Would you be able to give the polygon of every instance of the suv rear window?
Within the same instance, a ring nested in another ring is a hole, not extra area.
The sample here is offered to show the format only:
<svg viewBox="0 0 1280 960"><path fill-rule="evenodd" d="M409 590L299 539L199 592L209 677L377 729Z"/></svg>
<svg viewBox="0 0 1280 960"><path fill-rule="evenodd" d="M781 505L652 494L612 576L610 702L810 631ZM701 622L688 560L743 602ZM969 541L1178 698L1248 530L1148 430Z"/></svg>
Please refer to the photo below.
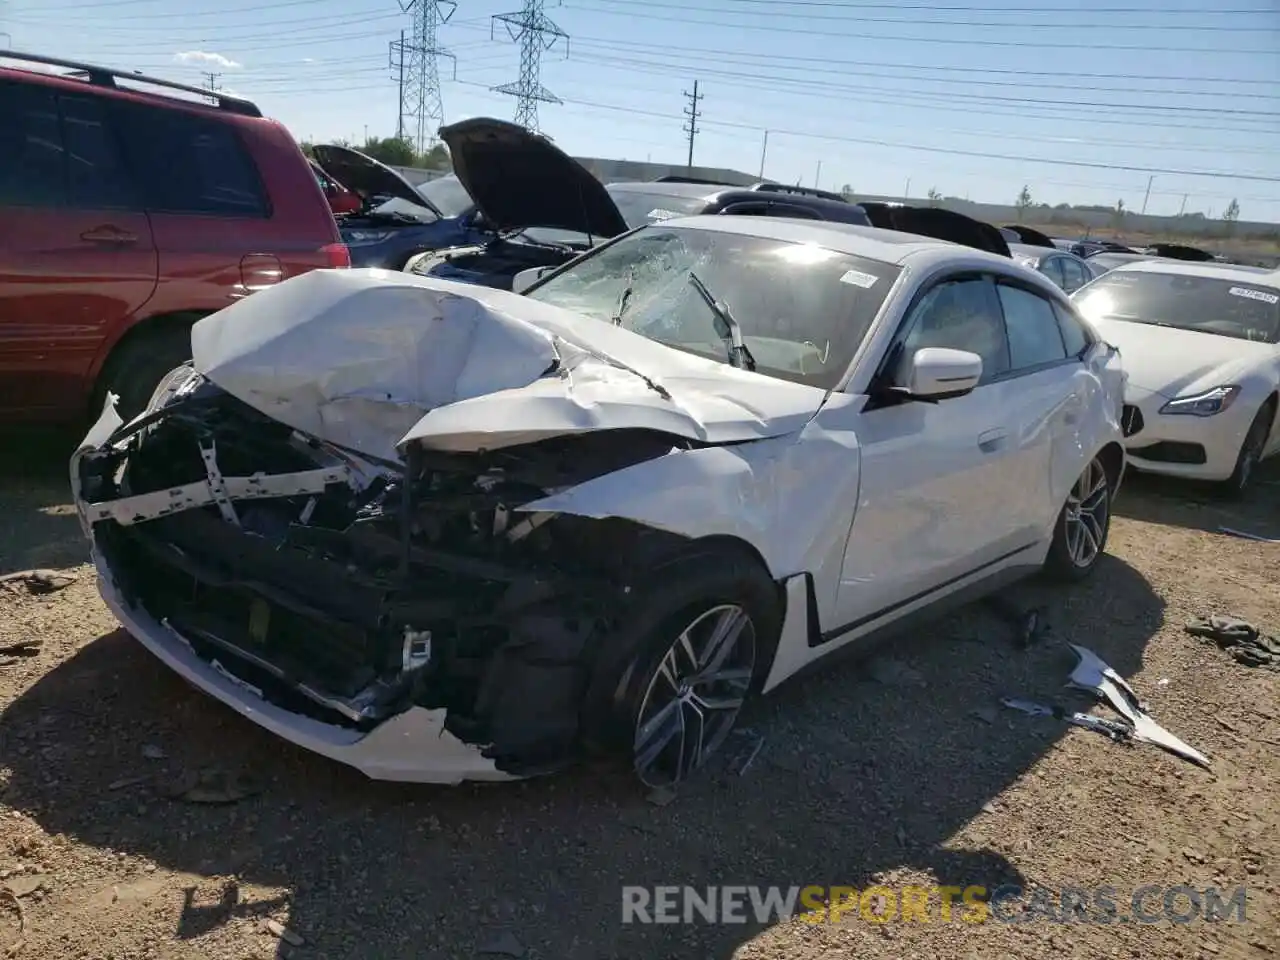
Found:
<svg viewBox="0 0 1280 960"><path fill-rule="evenodd" d="M117 104L118 126L134 173L147 190L146 207L154 212L183 213L233 217L266 218L271 214L255 164L232 126L178 110L158 108L132 103Z"/></svg>

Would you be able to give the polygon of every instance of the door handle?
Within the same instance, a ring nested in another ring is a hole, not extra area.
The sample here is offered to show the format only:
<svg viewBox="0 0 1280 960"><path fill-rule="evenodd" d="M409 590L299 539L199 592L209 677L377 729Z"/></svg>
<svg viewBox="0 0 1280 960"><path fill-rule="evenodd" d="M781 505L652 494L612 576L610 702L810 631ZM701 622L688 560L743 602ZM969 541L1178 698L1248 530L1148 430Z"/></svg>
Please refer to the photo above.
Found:
<svg viewBox="0 0 1280 960"><path fill-rule="evenodd" d="M87 242L96 243L119 244L132 244L138 241L137 235L111 225L102 225L88 230L80 234L80 239Z"/></svg>
<svg viewBox="0 0 1280 960"><path fill-rule="evenodd" d="M985 453L991 453L1001 449L1004 445L1008 435L1004 429L996 428L985 432L979 435L978 440L978 446Z"/></svg>

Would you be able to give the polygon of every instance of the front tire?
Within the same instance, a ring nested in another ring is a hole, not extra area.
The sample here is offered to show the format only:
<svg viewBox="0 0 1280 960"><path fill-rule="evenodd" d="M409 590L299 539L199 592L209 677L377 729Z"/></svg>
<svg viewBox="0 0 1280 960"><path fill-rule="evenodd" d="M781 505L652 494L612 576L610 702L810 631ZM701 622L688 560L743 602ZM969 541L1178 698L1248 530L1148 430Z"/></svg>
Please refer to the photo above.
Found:
<svg viewBox="0 0 1280 960"><path fill-rule="evenodd" d="M1238 497L1244 494L1251 484L1263 454L1275 414L1275 401L1269 399L1260 409L1251 424L1242 444L1233 473L1228 480L1223 483L1222 490L1228 497Z"/></svg>
<svg viewBox="0 0 1280 960"><path fill-rule="evenodd" d="M612 655L600 663L593 688L597 691L594 726L603 730L610 751L627 757L634 775L649 788L676 788L705 765L731 733L745 699L759 687L772 661L781 627L782 603L776 583L759 563L731 548L694 551L660 567L647 585L635 591L631 624L615 637Z"/></svg>
<svg viewBox="0 0 1280 960"><path fill-rule="evenodd" d="M1056 579L1072 582L1081 581L1092 573L1105 550L1111 519L1111 502L1115 484L1100 456L1094 456L1074 484L1059 515L1045 565L1045 571Z"/></svg>

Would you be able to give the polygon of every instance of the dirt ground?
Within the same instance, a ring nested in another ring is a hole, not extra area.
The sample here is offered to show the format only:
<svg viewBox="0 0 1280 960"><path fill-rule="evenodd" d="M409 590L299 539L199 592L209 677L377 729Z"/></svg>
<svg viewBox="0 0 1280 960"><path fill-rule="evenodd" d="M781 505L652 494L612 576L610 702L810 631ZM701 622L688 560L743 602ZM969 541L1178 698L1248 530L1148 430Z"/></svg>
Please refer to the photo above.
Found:
<svg viewBox="0 0 1280 960"><path fill-rule="evenodd" d="M377 783L279 741L186 685L117 628L96 594L67 492L63 450L51 441L7 447L0 482L0 574L42 566L77 576L65 590L36 597L20 586L0 589L0 645L36 640L38 654L0 659L0 889L0 958L471 958L491 948L530 958L995 958L1267 958L1280 951L1280 673L1245 667L1181 630L1187 618L1231 611L1280 632L1279 547L1217 534L1219 523L1280 537L1280 469L1242 504L1221 504L1195 487L1129 479L1104 565L1087 585L1068 592L1028 583L1009 595L1022 607L1044 603L1052 635L1024 650L1013 642L1016 631L987 607L973 607L907 639L872 664L839 664L756 705L742 721L764 743L745 771L725 767L663 806L616 772L587 768L525 784L428 788ZM621 887L676 885L901 885L1115 889L1124 916L1131 892L1148 884L1249 889L1245 922L1061 923L1005 907L1026 922L943 920L873 923L853 912L840 923L621 924ZM1063 639L1091 647L1132 683L1158 721L1212 758L1212 773L1146 745L1130 746L999 707L1003 694L1084 705L1062 685L1075 662ZM212 768L253 777L262 791L223 806L171 798L173 786Z"/></svg>

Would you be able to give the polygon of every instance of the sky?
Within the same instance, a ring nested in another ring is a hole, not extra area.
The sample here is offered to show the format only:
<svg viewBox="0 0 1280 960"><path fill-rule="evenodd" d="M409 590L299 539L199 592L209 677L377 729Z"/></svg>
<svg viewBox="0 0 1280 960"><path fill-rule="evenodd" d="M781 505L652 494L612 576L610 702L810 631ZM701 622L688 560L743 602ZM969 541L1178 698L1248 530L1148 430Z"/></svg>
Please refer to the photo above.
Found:
<svg viewBox="0 0 1280 960"><path fill-rule="evenodd" d="M1218 219L1234 197L1243 221L1280 222L1280 0L1221 0L1217 10L1200 0L1079 0L1075 5L1032 0L907 0L903 3L811 0L547 0L544 13L564 35L544 34L540 82L563 102L539 104L539 128L574 155L684 163L688 148L684 111L696 80L700 96L694 163L759 173L776 180L874 194L925 196L928 192L1012 205L1025 183L1036 202L1101 204L1156 214L1199 212ZM202 85L211 71L222 88L251 98L300 138L318 142L395 134L399 93L388 48L414 21L392 0L0 0L0 46L121 67ZM519 77L520 49L496 15L518 11L523 0L459 0L437 39L457 60L439 59L445 122L481 115L512 119L517 100L491 89Z"/></svg>

